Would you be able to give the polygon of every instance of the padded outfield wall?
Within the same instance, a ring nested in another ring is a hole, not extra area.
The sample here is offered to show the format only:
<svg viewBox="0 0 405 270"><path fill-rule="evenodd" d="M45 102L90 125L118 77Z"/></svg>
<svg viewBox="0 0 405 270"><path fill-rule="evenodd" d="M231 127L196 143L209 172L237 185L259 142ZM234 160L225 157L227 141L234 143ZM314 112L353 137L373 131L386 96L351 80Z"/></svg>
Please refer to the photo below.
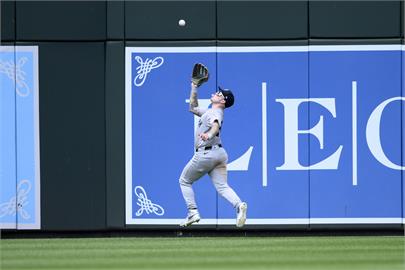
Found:
<svg viewBox="0 0 405 270"><path fill-rule="evenodd" d="M115 2L38 2L6 1L2 3L1 86L1 130L8 130L1 137L1 168L1 228L55 230L91 230L145 228L175 228L186 213L178 182L181 170L193 153L193 133L196 119L188 112L189 78L192 64L203 61L211 70L210 81L200 89L200 104L206 107L210 95L219 85L233 90L236 96L236 105L226 111L222 139L229 156L229 183L249 204L248 228L272 228L379 227L402 228L404 217L404 97L403 3L399 1L342 2L324 1L265 1ZM194 228L232 228L235 212L223 199L218 197L209 179L205 177L194 186L203 221ZM32 92L32 99L19 95L26 85ZM24 76L14 81L10 79L23 71ZM180 19L187 21L184 27L177 25ZM28 56L22 55L22 51L30 50ZM28 189L26 180L33 179Z"/></svg>

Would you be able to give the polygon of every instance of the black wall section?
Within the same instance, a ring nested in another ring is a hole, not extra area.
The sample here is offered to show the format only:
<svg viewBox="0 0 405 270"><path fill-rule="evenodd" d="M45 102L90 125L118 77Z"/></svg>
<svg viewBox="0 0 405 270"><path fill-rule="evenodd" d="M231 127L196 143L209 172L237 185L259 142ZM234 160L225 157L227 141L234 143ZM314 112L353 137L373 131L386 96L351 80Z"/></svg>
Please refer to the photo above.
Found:
<svg viewBox="0 0 405 270"><path fill-rule="evenodd" d="M238 46L307 46L309 45L309 41L305 39L306 40L265 40L267 41L259 40L232 40L234 41L222 40L217 42L217 46L225 47Z"/></svg>
<svg viewBox="0 0 405 270"><path fill-rule="evenodd" d="M403 0L401 2L401 15L400 13L401 17L401 37L404 38L405 38L405 1Z"/></svg>
<svg viewBox="0 0 405 270"><path fill-rule="evenodd" d="M108 1L107 4L107 39L110 40L124 39L124 28L125 20L124 22L125 8L125 3L120 1Z"/></svg>
<svg viewBox="0 0 405 270"><path fill-rule="evenodd" d="M106 114L106 169L107 191L106 195L107 203L107 227L112 228L121 228L125 227L125 139L125 51L124 42L111 41L106 43L106 102L105 106Z"/></svg>
<svg viewBox="0 0 405 270"><path fill-rule="evenodd" d="M310 36L312 38L395 38L401 36L401 5L400 1L309 1L309 14Z"/></svg>
<svg viewBox="0 0 405 270"><path fill-rule="evenodd" d="M125 36L127 40L174 40L216 39L216 1L129 1L125 3ZM184 19L187 24L183 27L178 25L179 19Z"/></svg>
<svg viewBox="0 0 405 270"><path fill-rule="evenodd" d="M392 38L390 39L310 39L309 41L309 45L371 45L369 44L376 45L384 45L401 44L401 39L399 38Z"/></svg>
<svg viewBox="0 0 405 270"><path fill-rule="evenodd" d="M200 41L128 41L125 43L125 47L183 47L203 47L216 46L218 41L214 40L202 40Z"/></svg>
<svg viewBox="0 0 405 270"><path fill-rule="evenodd" d="M49 40L53 41L58 40L105 40L106 36L106 2L98 1L83 2L81 1L29 1L25 2L21 1L17 1L16 5L17 29L17 39L22 41L27 40Z"/></svg>
<svg viewBox="0 0 405 270"><path fill-rule="evenodd" d="M308 1L218 1L217 3L218 39L308 39Z"/></svg>
<svg viewBox="0 0 405 270"><path fill-rule="evenodd" d="M71 230L104 229L106 222L106 198L105 193L106 187L105 164L105 107L104 58L105 54L104 43L98 42L86 43L38 43L39 49L40 115L41 186L41 204L42 230Z"/></svg>
<svg viewBox="0 0 405 270"><path fill-rule="evenodd" d="M0 4L1 4L0 23L1 28L0 31L1 35L0 37L0 41L14 41L15 39L15 1L1 1Z"/></svg>

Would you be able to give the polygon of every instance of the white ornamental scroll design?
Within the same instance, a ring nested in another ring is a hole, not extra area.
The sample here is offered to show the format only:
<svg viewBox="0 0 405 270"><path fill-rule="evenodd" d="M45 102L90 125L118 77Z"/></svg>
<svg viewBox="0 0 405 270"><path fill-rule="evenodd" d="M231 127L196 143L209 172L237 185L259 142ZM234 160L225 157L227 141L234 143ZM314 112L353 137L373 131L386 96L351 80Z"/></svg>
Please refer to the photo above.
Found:
<svg viewBox="0 0 405 270"><path fill-rule="evenodd" d="M29 203L28 199L28 195L31 189L31 184L29 180L23 179L25 180L21 180L17 187L17 196L12 197L9 201L4 203L0 204L0 218L10 215L11 216L15 216L17 212L18 212L20 216L24 219L29 219L30 217L29 213L23 208Z"/></svg>
<svg viewBox="0 0 405 270"><path fill-rule="evenodd" d="M136 186L134 190L135 194L138 198L137 205L140 207L136 213L136 216L141 216L145 210L146 214L149 214L153 213L159 216L165 215L164 214L164 210L160 205L152 203L148 198L146 193L143 187L139 186Z"/></svg>
<svg viewBox="0 0 405 270"><path fill-rule="evenodd" d="M139 63L139 65L136 69L137 71L137 75L134 80L134 84L139 87L143 85L147 77L147 76L151 71L152 70L157 68L161 66L164 62L164 61L163 57L157 57L153 59L154 60L147 58L144 62L143 59L139 56L135 56L135 60Z"/></svg>
<svg viewBox="0 0 405 270"><path fill-rule="evenodd" d="M28 60L28 58L26 57L21 57L17 62L17 64L15 64L11 61L4 61L0 60L0 73L4 73L7 77L16 83L16 92L19 96L23 97L27 97L30 93L30 90L26 82L25 83L26 77L26 72L24 72L22 68Z"/></svg>

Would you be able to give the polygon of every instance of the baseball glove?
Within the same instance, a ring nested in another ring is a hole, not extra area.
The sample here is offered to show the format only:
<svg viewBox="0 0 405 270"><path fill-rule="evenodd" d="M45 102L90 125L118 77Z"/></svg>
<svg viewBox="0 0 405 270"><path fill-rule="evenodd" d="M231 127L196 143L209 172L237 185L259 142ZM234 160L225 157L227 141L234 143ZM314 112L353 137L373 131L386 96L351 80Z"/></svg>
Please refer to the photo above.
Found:
<svg viewBox="0 0 405 270"><path fill-rule="evenodd" d="M208 81L209 77L209 72L207 67L200 63L196 63L194 66L192 74L192 82L198 87L202 85L204 83Z"/></svg>

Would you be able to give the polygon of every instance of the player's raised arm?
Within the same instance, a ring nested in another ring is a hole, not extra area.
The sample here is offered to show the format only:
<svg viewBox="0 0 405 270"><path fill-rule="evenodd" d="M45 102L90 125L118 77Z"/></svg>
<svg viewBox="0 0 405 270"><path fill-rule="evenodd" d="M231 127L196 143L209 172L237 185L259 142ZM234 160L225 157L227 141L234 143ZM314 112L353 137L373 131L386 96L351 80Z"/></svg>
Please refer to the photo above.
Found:
<svg viewBox="0 0 405 270"><path fill-rule="evenodd" d="M198 116L201 116L200 111L198 107L198 100L197 91L197 87L192 81L191 86L190 98L189 105L189 111L193 113Z"/></svg>
<svg viewBox="0 0 405 270"><path fill-rule="evenodd" d="M200 116L204 113L202 109L199 108L198 103L197 91L198 87L199 87L209 79L209 74L208 69L202 64L198 63L194 65L192 75L191 82L192 80L191 87L190 99L189 108L190 112L198 116Z"/></svg>

